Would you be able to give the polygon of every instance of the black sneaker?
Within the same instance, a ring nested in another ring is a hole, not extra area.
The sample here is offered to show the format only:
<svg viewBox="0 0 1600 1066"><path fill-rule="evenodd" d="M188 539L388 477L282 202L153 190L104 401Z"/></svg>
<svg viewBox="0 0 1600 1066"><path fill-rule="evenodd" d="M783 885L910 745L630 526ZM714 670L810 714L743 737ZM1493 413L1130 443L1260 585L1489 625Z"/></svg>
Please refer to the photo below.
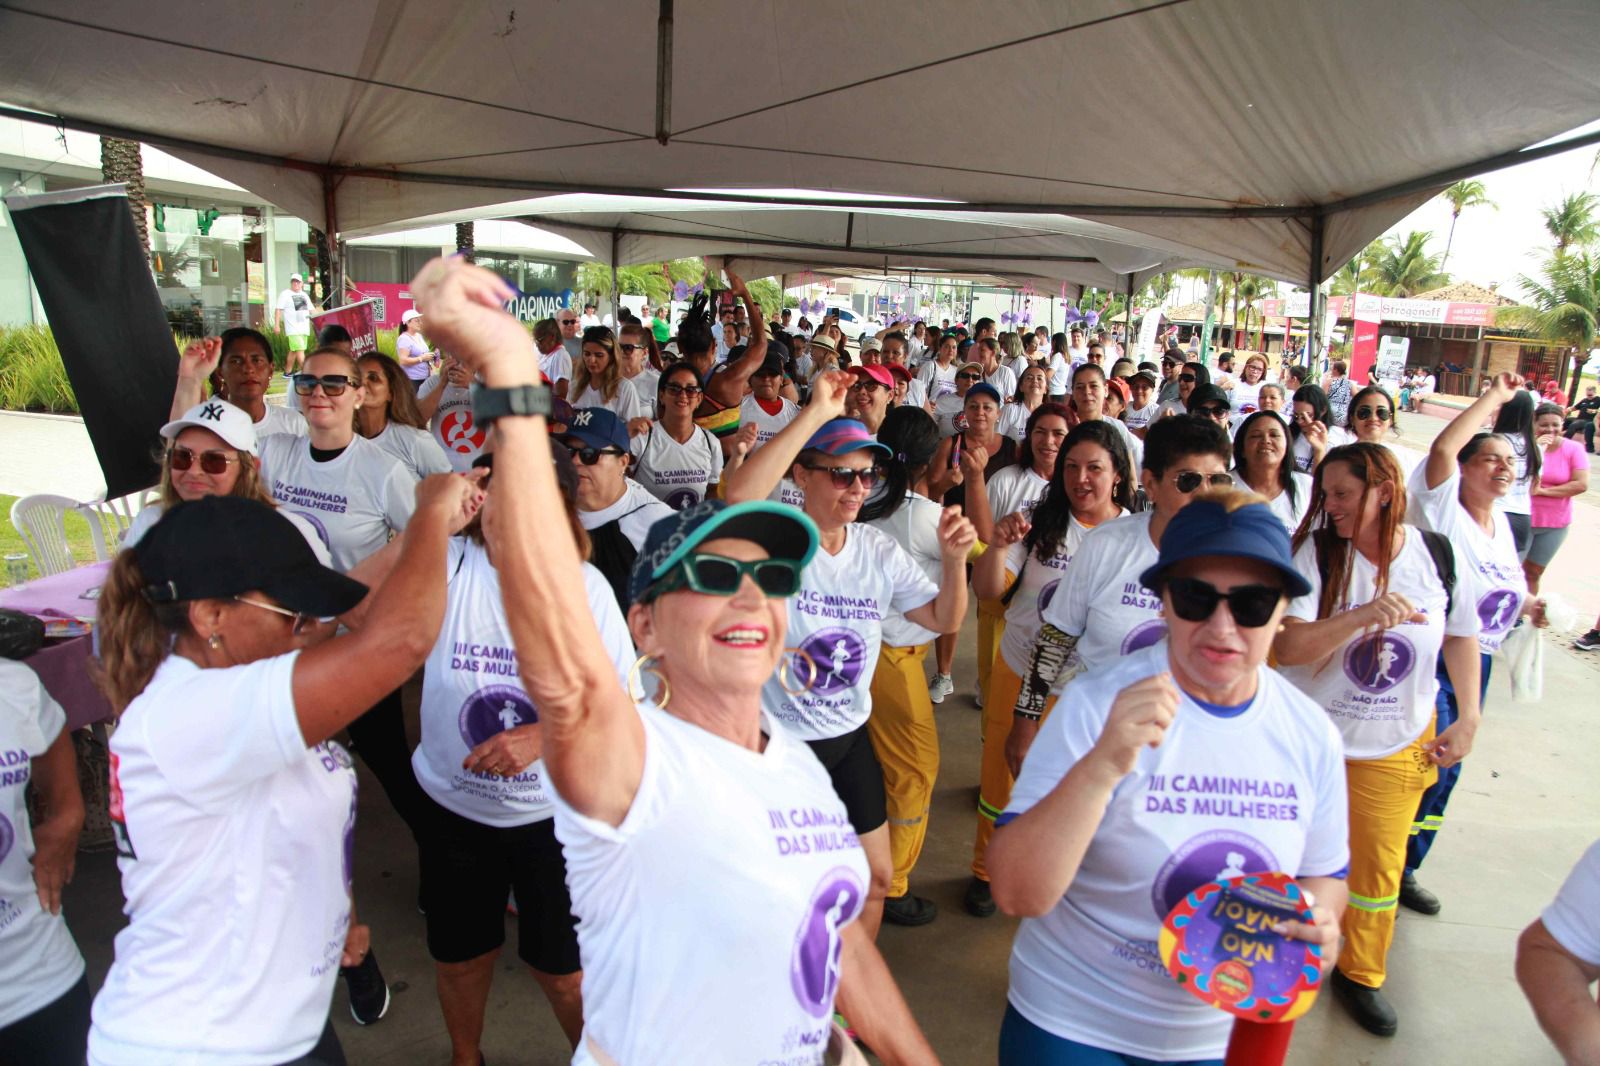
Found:
<svg viewBox="0 0 1600 1066"><path fill-rule="evenodd" d="M885 898L883 918L893 924L904 926L917 926L924 925L934 920L937 914L937 906L930 900L918 897L908 892L902 896Z"/></svg>
<svg viewBox="0 0 1600 1066"><path fill-rule="evenodd" d="M370 951L355 967L341 967L340 974L346 982L352 1016L357 1023L364 1026L374 1024L385 1016L390 1004L390 992L379 968L374 952Z"/></svg>
<svg viewBox="0 0 1600 1066"><path fill-rule="evenodd" d="M1572 646L1576 649L1586 651L1600 649L1600 630L1592 629L1572 642Z"/></svg>
<svg viewBox="0 0 1600 1066"><path fill-rule="evenodd" d="M963 898L964 909L973 916L983 918L993 916L997 908L993 899L989 882L975 876L970 881Z"/></svg>
<svg viewBox="0 0 1600 1066"><path fill-rule="evenodd" d="M1403 876L1397 902L1408 909L1421 914L1430 916L1439 914L1443 906L1437 895L1422 887L1416 879L1414 873L1406 872Z"/></svg>
<svg viewBox="0 0 1600 1066"><path fill-rule="evenodd" d="M1331 973L1331 984L1336 997L1360 1026L1374 1035L1382 1037L1391 1037L1396 1034L1398 1026L1397 1014L1388 1002L1381 989L1373 988L1356 983L1336 968Z"/></svg>

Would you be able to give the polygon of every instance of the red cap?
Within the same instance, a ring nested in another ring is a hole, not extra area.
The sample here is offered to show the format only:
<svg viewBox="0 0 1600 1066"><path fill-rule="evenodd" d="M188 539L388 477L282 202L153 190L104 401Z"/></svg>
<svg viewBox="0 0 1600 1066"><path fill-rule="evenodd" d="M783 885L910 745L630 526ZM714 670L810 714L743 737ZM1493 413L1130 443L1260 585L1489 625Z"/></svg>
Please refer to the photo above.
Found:
<svg viewBox="0 0 1600 1066"><path fill-rule="evenodd" d="M849 368L852 374L869 378L875 382L891 389L894 387L894 380L889 368L881 364L862 365L857 363Z"/></svg>
<svg viewBox="0 0 1600 1066"><path fill-rule="evenodd" d="M1108 389L1116 392L1119 396L1126 406L1131 400L1131 391L1126 382L1119 378L1112 377L1107 379L1106 384Z"/></svg>
<svg viewBox="0 0 1600 1066"><path fill-rule="evenodd" d="M887 364L886 368L892 377L897 377L909 382L913 380L913 376L909 370L904 366L899 364Z"/></svg>

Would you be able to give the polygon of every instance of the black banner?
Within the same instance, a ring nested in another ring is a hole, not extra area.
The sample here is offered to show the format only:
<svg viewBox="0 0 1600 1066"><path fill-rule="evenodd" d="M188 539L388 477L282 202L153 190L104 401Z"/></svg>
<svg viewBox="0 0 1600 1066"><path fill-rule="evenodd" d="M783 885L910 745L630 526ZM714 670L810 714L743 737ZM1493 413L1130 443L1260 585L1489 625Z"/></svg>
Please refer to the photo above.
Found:
<svg viewBox="0 0 1600 1066"><path fill-rule="evenodd" d="M153 486L160 476L155 457L160 427L167 421L176 384L178 360L171 329L158 294L147 257L134 228L123 185L118 184L4 199L106 480L108 500Z"/></svg>

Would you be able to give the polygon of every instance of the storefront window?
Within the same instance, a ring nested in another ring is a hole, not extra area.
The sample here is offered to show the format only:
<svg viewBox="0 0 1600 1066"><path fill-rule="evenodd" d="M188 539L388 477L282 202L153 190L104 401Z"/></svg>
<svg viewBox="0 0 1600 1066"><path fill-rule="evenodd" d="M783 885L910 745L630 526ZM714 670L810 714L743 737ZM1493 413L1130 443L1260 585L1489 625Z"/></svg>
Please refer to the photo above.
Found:
<svg viewBox="0 0 1600 1066"><path fill-rule="evenodd" d="M215 335L234 326L260 324L266 286L259 260L259 219L239 214L153 204L150 213L151 264L160 297L174 331L187 336ZM249 262L248 248L255 248L255 262Z"/></svg>

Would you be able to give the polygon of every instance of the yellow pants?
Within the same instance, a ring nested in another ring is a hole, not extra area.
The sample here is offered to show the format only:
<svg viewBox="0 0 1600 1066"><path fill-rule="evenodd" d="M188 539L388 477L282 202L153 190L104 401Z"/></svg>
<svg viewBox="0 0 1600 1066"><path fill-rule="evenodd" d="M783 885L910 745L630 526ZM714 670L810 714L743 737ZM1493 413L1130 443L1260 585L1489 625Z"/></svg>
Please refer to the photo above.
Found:
<svg viewBox="0 0 1600 1066"><path fill-rule="evenodd" d="M1014 718L1013 711L1023 682L1002 657L996 656L993 664L990 686L985 692L980 789L976 835L972 865L973 874L984 881L988 880L985 862L986 851L994 830L994 821L1007 805L1014 782L1005 759L1005 750ZM1047 700L1044 714L1048 715L1056 700L1053 694Z"/></svg>
<svg viewBox="0 0 1600 1066"><path fill-rule="evenodd" d="M1350 863L1348 877L1349 902L1343 921L1344 945L1338 961L1339 970L1352 981L1371 988L1380 988L1385 981L1387 953L1392 942L1401 880L1405 865L1408 836L1421 794L1437 779L1437 770L1420 747L1434 736L1431 725L1415 742L1393 755L1373 760L1347 760Z"/></svg>
<svg viewBox="0 0 1600 1066"><path fill-rule="evenodd" d="M930 803L939 764L938 736L925 671L929 644L911 647L882 646L871 686L872 708L868 723L869 735L883 772L893 869L888 895L901 896L908 891L908 878L920 855L926 835Z"/></svg>
<svg viewBox="0 0 1600 1066"><path fill-rule="evenodd" d="M1000 641L1005 628L1005 618L1006 606L997 598L992 600L978 599L977 662L977 678L978 690L987 700L992 672L992 667L997 658Z"/></svg>

